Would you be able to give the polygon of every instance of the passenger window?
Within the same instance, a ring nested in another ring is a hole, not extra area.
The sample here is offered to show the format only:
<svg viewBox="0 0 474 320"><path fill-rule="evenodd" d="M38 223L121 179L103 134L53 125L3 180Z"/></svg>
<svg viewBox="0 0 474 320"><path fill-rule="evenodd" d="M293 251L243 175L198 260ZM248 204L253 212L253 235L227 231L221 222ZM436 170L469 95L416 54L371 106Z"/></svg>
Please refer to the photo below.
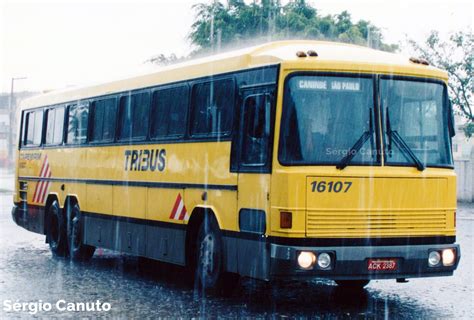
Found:
<svg viewBox="0 0 474 320"><path fill-rule="evenodd" d="M91 131L91 141L96 142L109 142L114 140L115 135L116 119L117 115L116 100L115 98L107 98L109 99L104 99L93 102L92 106Z"/></svg>
<svg viewBox="0 0 474 320"><path fill-rule="evenodd" d="M87 103L81 103L79 104L71 105L68 109L68 125L67 138L66 142L69 144L81 144L87 142L87 136L88 118L89 108Z"/></svg>
<svg viewBox="0 0 474 320"><path fill-rule="evenodd" d="M249 96L245 99L243 119L243 136L241 157L243 165L261 166L266 164L269 156L269 150L270 126L271 122L270 118L271 106L271 99L269 95L260 94L258 95Z"/></svg>
<svg viewBox="0 0 474 320"><path fill-rule="evenodd" d="M119 138L120 140L141 139L146 138L148 130L149 108L149 93L145 92L146 93L139 93L121 97L120 100L120 131Z"/></svg>
<svg viewBox="0 0 474 320"><path fill-rule="evenodd" d="M24 139L24 145L29 146L38 146L41 144L43 119L43 113L42 109L37 111L29 112L26 114L25 125L26 129Z"/></svg>
<svg viewBox="0 0 474 320"><path fill-rule="evenodd" d="M63 139L64 123L64 113L65 115L64 107L60 107L58 108L48 109L46 115L46 131L45 144L50 145L56 145L62 143Z"/></svg>
<svg viewBox="0 0 474 320"><path fill-rule="evenodd" d="M152 117L151 130L150 134L152 138L183 137L186 131L186 122L188 106L188 86L181 86L172 88L159 90L153 94L152 108L151 117Z"/></svg>
<svg viewBox="0 0 474 320"><path fill-rule="evenodd" d="M232 80L224 80L198 84L193 87L193 100L192 117L191 134L195 136L225 136L231 133L232 127L232 118L234 107L234 86Z"/></svg>

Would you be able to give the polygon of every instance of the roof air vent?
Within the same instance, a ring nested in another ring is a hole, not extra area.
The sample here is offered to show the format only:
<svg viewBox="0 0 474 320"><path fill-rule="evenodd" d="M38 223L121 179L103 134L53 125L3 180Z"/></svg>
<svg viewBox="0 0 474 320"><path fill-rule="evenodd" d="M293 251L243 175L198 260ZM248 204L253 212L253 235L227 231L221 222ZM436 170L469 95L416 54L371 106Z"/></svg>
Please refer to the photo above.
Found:
<svg viewBox="0 0 474 320"><path fill-rule="evenodd" d="M316 57L318 56L317 52L313 50L309 50L308 52L307 50L307 55L311 57Z"/></svg>

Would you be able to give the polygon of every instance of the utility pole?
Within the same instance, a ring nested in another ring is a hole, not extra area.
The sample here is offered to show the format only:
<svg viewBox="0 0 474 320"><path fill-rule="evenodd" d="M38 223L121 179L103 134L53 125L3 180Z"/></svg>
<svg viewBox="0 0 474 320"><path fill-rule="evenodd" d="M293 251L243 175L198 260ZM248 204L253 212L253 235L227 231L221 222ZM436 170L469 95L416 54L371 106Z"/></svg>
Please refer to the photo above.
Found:
<svg viewBox="0 0 474 320"><path fill-rule="evenodd" d="M22 80L27 78L25 77L12 77L11 80L11 89L9 99L9 125L8 146L8 159L10 163L13 163L14 142L13 139L14 131L15 133L14 122L16 113L16 109L15 107L15 111L13 107L14 93L14 82L17 80ZM15 105L16 106L16 102Z"/></svg>

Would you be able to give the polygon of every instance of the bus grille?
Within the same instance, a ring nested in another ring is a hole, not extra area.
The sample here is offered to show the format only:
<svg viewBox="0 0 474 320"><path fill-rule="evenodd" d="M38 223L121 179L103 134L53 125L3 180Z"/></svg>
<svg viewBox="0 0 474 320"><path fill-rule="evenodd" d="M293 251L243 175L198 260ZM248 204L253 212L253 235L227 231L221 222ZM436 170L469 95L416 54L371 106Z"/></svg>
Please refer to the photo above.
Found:
<svg viewBox="0 0 474 320"><path fill-rule="evenodd" d="M366 211L362 212L352 211L321 211L307 211L307 219L306 230L307 236L316 237L362 237L385 236L409 236L438 235L446 232L447 222L447 216L445 211L392 211L382 212L378 211L370 212Z"/></svg>

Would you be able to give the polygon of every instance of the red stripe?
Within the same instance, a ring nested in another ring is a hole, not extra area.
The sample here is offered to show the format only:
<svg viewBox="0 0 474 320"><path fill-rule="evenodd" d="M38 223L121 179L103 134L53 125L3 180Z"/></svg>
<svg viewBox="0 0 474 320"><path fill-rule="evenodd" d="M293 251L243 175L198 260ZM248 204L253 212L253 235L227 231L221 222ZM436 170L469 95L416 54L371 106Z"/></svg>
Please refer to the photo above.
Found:
<svg viewBox="0 0 474 320"><path fill-rule="evenodd" d="M179 193L176 199L175 203L169 218L172 219L174 219L175 214L181 200L181 196Z"/></svg>
<svg viewBox="0 0 474 320"><path fill-rule="evenodd" d="M41 168L39 176L40 178L43 177L44 171L43 173L46 164L47 162L47 155L46 155ZM36 186L33 198L33 202L36 202L36 200L38 192L39 186L42 185L42 182L40 182L36 184Z"/></svg>
<svg viewBox="0 0 474 320"><path fill-rule="evenodd" d="M48 181L45 183L45 187L42 194L40 203L43 203L45 199L47 193L50 185L51 183L52 182ZM49 170L49 172L47 176L47 178L50 178L51 176L51 171ZM49 169L49 165L48 164L48 169Z"/></svg>
<svg viewBox="0 0 474 320"><path fill-rule="evenodd" d="M183 207L180 214L179 219L179 220L183 220L186 214L186 208L183 202Z"/></svg>
<svg viewBox="0 0 474 320"><path fill-rule="evenodd" d="M42 187L43 181L39 181L36 185L35 192L33 198L33 202L37 202L37 196L38 198L40 188Z"/></svg>
<svg viewBox="0 0 474 320"><path fill-rule="evenodd" d="M41 180L41 184L37 197L37 202L40 202L41 204L41 201L45 187L45 186L47 182L43 180L42 182ZM49 171L49 164L47 164L46 167L45 173L42 177L42 178L46 177Z"/></svg>

